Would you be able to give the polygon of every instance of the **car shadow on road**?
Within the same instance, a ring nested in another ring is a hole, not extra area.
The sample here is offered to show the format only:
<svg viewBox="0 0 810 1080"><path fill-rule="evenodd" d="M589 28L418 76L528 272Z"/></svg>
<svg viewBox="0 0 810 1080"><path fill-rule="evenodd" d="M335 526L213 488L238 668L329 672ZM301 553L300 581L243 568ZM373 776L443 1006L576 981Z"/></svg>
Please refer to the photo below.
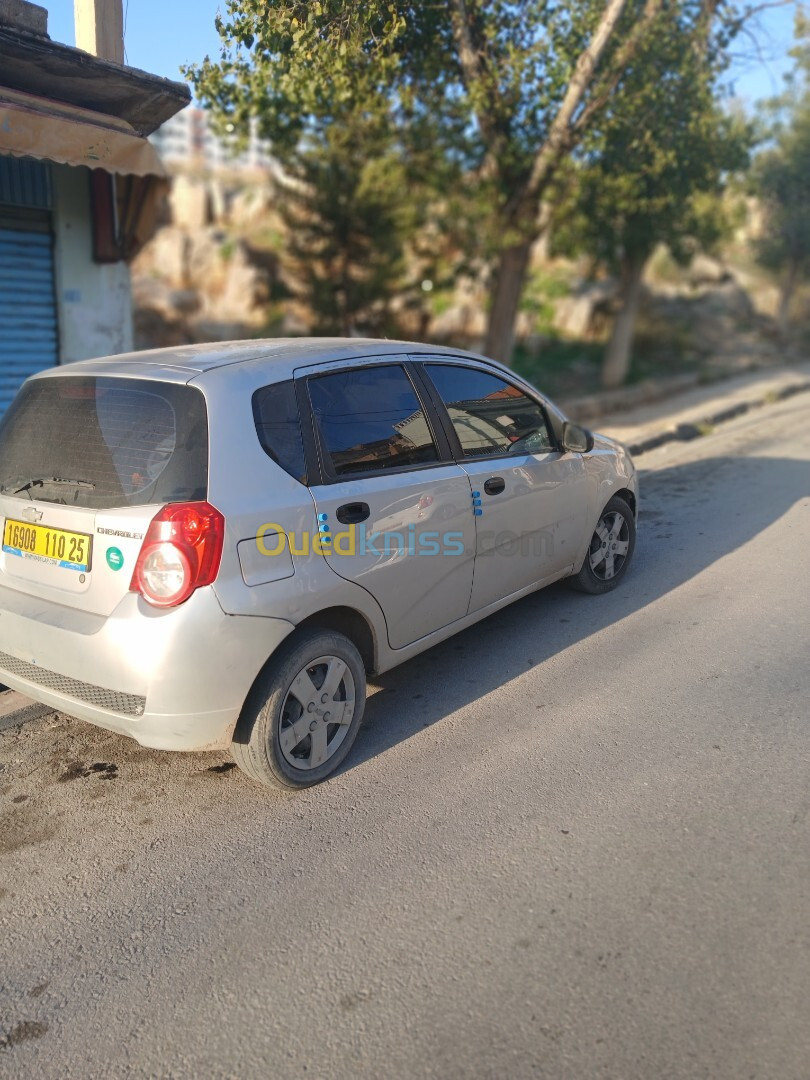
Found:
<svg viewBox="0 0 810 1080"><path fill-rule="evenodd" d="M561 582L517 602L372 681L379 689L368 701L363 729L343 770L348 770L378 755L579 642L655 602L758 535L810 493L810 466L804 461L780 458L714 457L641 475L642 504L635 559L626 579L616 590L599 598L576 593ZM756 582L747 581L745 587L756 589Z"/></svg>

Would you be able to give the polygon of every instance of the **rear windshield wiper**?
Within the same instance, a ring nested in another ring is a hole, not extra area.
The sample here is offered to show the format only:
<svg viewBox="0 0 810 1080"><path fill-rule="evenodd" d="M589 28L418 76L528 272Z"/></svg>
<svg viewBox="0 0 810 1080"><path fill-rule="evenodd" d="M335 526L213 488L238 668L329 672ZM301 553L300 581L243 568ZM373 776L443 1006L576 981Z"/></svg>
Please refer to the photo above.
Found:
<svg viewBox="0 0 810 1080"><path fill-rule="evenodd" d="M34 478L28 481L11 493L16 494L24 491L30 494L30 490L34 487L40 487L56 485L66 485L78 488L95 489L96 484L85 480L56 477L45 477L41 478Z"/></svg>

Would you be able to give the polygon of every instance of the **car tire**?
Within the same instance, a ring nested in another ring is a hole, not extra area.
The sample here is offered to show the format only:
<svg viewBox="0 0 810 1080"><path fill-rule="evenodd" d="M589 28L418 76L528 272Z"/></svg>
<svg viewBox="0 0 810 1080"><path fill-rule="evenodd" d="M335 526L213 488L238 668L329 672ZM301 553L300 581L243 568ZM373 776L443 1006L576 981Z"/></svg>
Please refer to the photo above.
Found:
<svg viewBox="0 0 810 1080"><path fill-rule="evenodd" d="M333 631L313 629L293 634L270 660L249 694L235 730L231 749L235 762L246 775L266 786L290 790L308 787L320 782L336 771L349 753L359 730L365 706L366 682L363 661L355 645L344 635Z"/></svg>
<svg viewBox="0 0 810 1080"><path fill-rule="evenodd" d="M635 550L636 530L634 515L628 503L619 496L614 496L607 504L601 514L581 568L578 573L568 579L569 585L575 590L594 595L604 594L617 587L627 572Z"/></svg>

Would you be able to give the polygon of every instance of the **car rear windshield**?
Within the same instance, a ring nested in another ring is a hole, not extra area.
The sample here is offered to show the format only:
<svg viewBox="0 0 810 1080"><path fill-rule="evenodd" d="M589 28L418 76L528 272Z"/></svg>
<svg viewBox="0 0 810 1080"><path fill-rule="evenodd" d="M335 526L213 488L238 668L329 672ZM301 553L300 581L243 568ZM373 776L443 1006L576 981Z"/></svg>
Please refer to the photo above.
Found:
<svg viewBox="0 0 810 1080"><path fill-rule="evenodd" d="M104 509L177 501L204 500L207 496L208 462L208 429L206 403L200 390L185 385L126 378L65 375L27 382L0 422L0 493L87 508Z"/></svg>

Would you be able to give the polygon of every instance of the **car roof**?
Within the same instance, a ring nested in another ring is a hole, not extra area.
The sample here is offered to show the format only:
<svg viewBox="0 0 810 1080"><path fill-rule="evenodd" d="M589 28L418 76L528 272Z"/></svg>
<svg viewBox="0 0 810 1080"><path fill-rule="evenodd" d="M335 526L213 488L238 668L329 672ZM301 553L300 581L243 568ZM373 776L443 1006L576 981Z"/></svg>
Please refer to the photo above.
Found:
<svg viewBox="0 0 810 1080"><path fill-rule="evenodd" d="M200 385L211 379L218 381L217 371L238 365L250 377L251 370L261 369L273 383L291 378L311 367L341 361L372 359L388 356L415 355L443 356L476 361L537 393L537 389L518 374L499 362L473 352L446 346L387 339L354 338L299 337L240 340L202 344L193 344L141 351L73 362L37 373L31 379L58 377L72 374L137 378ZM542 394L546 407L562 421L566 416Z"/></svg>
<svg viewBox="0 0 810 1080"><path fill-rule="evenodd" d="M471 358L486 359L461 350L421 343L369 338L311 338L271 338L187 345L133 352L100 358L77 361L56 369L50 369L48 374L71 372L78 374L118 374L186 381L214 369L257 361L279 367L279 372L331 361L406 353L461 355Z"/></svg>

